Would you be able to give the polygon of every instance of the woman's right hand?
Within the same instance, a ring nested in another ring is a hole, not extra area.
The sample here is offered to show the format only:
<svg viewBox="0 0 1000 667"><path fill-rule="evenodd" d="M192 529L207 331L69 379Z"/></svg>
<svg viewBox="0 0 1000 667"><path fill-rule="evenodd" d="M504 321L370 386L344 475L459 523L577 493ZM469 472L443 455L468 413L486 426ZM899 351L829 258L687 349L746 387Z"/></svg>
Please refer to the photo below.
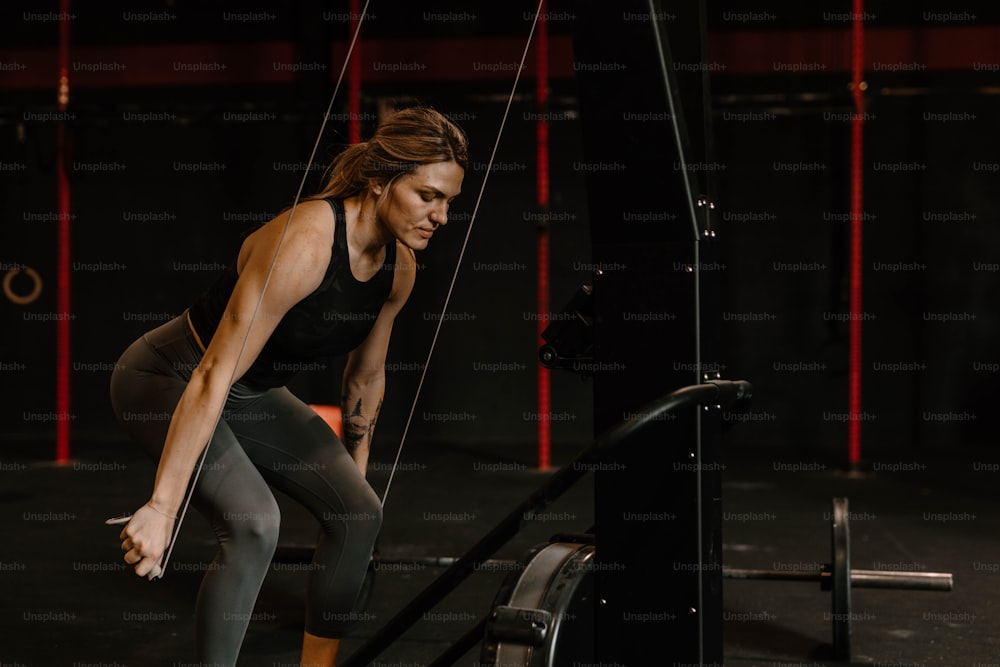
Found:
<svg viewBox="0 0 1000 667"><path fill-rule="evenodd" d="M176 519L147 503L136 511L129 522L120 533L125 562L135 566L135 571L138 576L147 576L152 579L162 576L161 559L169 544Z"/></svg>

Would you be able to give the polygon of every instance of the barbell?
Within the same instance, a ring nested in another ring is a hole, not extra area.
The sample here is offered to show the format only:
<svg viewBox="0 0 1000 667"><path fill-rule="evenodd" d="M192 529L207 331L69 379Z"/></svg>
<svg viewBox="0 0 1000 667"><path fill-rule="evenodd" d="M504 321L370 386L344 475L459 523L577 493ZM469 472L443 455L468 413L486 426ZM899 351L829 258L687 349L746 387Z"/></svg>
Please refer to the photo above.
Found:
<svg viewBox="0 0 1000 667"><path fill-rule="evenodd" d="M813 569L770 570L722 567L723 579L738 580L764 580L798 582L819 582L821 590L831 591L831 618L833 653L837 660L850 660L853 611L851 593L853 588L875 588L901 590L949 591L953 590L953 574L940 572L906 572L851 569L850 519L848 498L833 498L830 523L831 539L830 562ZM364 607L373 587L375 574L380 571L406 567L449 567L459 560L453 557L431 556L387 558L376 553L372 560L359 601L359 609ZM307 562L311 560L313 547L284 545L275 555L275 560L281 562ZM526 561L497 559L488 559L479 566L513 572L526 569ZM566 542L567 536L554 536L549 544ZM555 614L555 623L560 622L560 616Z"/></svg>
<svg viewBox="0 0 1000 667"><path fill-rule="evenodd" d="M902 590L951 591L953 587L953 577L951 573L933 572L905 572L874 570L859 570L851 568L849 505L847 498L834 498L832 502L831 525L831 562L816 569L778 570L723 568L723 577L729 579L819 582L821 589L831 591L831 614L833 651L836 659L850 659L852 626L852 588L877 588Z"/></svg>

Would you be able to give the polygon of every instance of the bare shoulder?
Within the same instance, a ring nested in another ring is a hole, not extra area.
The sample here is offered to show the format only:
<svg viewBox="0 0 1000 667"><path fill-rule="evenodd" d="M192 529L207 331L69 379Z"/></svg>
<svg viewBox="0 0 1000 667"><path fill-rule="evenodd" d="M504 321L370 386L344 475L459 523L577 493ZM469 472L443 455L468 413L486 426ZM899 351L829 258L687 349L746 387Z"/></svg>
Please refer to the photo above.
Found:
<svg viewBox="0 0 1000 667"><path fill-rule="evenodd" d="M241 275L247 271L270 271L273 263L275 275L289 279L293 277L302 288L310 291L321 283L331 257L335 226L332 210L327 202L320 200L311 200L299 203L293 210L282 212L248 237L241 248L238 266Z"/></svg>
<svg viewBox="0 0 1000 667"><path fill-rule="evenodd" d="M415 281L417 264L415 255L412 249L397 240L396 247L395 271L390 301L405 302L413 288Z"/></svg>

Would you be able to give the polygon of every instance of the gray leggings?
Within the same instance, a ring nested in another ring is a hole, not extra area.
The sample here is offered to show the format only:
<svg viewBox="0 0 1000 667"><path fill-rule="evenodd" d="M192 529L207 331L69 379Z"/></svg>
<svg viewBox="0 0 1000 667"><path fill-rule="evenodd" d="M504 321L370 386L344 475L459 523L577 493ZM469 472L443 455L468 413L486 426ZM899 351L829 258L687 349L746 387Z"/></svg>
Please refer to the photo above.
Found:
<svg viewBox="0 0 1000 667"><path fill-rule="evenodd" d="M320 417L284 387L259 392L237 382L231 389L221 420L215 431L191 502L209 521L219 541L219 552L203 578L196 605L196 641L199 661L216 666L234 665L278 539L279 509L268 485L273 485L307 507L323 529L307 579L305 630L317 636L336 638L345 635L355 619L353 612L381 522L381 503L337 437ZM122 354L111 380L111 402L122 428L158 461L171 416L202 353L188 327L185 314L140 337Z"/></svg>

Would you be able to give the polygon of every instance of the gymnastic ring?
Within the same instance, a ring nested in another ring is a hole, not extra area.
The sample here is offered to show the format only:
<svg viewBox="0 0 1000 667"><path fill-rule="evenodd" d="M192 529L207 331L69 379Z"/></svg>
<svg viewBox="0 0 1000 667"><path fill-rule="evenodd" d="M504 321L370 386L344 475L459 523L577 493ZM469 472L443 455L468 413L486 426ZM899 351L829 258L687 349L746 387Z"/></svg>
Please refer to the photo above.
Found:
<svg viewBox="0 0 1000 667"><path fill-rule="evenodd" d="M8 270L3 279L3 291L6 297L14 303L21 305L29 304L35 301L41 293L43 285L41 277L37 271L29 267L23 267L20 269L13 268ZM34 286L31 292L24 296L14 293L11 287L11 283L14 277L23 271L34 281Z"/></svg>

